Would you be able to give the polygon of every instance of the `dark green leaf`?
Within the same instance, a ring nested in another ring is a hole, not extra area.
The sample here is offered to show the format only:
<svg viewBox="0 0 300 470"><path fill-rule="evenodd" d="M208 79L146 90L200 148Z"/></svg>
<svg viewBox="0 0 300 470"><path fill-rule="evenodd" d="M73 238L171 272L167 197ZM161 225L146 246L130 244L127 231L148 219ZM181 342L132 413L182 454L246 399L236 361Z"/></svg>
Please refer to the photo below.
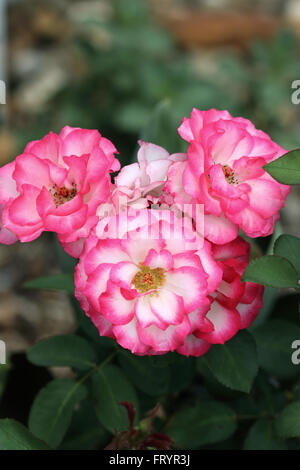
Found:
<svg viewBox="0 0 300 470"><path fill-rule="evenodd" d="M284 288L290 287L299 288L298 279L298 275L295 269L288 260L279 256L274 256L269 255L257 258L250 263L246 269L242 277L242 281L254 282L260 284L271 287Z"/></svg>
<svg viewBox="0 0 300 470"><path fill-rule="evenodd" d="M279 435L286 438L300 437L300 401L289 404L286 408L285 408L276 420L275 425L276 423L276 429Z"/></svg>
<svg viewBox="0 0 300 470"><path fill-rule="evenodd" d="M259 364L269 373L276 376L281 379L286 379L294 377L299 374L299 368L295 365L293 365L291 358L293 351L292 346L293 340L300 338L300 327L287 321L279 319L272 319L256 329L253 334L257 343L258 355Z"/></svg>
<svg viewBox="0 0 300 470"><path fill-rule="evenodd" d="M126 351L122 350L118 357L119 363L126 374L136 387L148 395L155 396L161 395L167 393L170 377L170 369L167 367L155 367L150 357L142 356L136 356Z"/></svg>
<svg viewBox="0 0 300 470"><path fill-rule="evenodd" d="M150 361L156 369L157 368L165 368L169 366L175 362L178 358L179 357L183 357L174 352L170 352L162 355L155 355L149 356Z"/></svg>
<svg viewBox="0 0 300 470"><path fill-rule="evenodd" d="M99 422L96 416L93 404L89 395L86 399L81 401L74 411L71 424L65 437L62 443L59 447L59 450L96 450L104 447L111 439L111 435Z"/></svg>
<svg viewBox="0 0 300 470"><path fill-rule="evenodd" d="M273 422L270 420L265 419L261 419L254 423L250 429L247 435L244 446L244 450L284 450L287 448L284 442L280 441L276 435Z"/></svg>
<svg viewBox="0 0 300 470"><path fill-rule="evenodd" d="M169 393L176 393L184 390L184 389L188 388L191 383L196 372L196 370L194 358L190 357L186 357L179 355L176 360L170 364L169 369L171 374L169 386Z"/></svg>
<svg viewBox="0 0 300 470"><path fill-rule="evenodd" d="M281 183L286 184L300 184L300 150L297 149L289 152L284 155L276 160L269 163L263 167L271 176Z"/></svg>
<svg viewBox="0 0 300 470"><path fill-rule="evenodd" d="M192 407L185 407L181 409L167 427L166 432L174 441L177 448L193 449L204 445L222 441L226 439L232 435L236 428L236 416L233 410L221 403L214 401L204 401Z"/></svg>
<svg viewBox="0 0 300 470"><path fill-rule="evenodd" d="M29 432L29 430L20 423L14 420L10 419L2 419L0 422L0 450L50 450L50 448L43 442Z"/></svg>
<svg viewBox="0 0 300 470"><path fill-rule="evenodd" d="M276 415L285 406L287 402L287 398L286 394L283 389L278 388L278 384L276 380L272 379L266 372L261 369L260 370L255 382L252 394L251 394L257 408L257 414L261 414Z"/></svg>
<svg viewBox="0 0 300 470"><path fill-rule="evenodd" d="M64 291L73 294L74 292L74 278L73 274L58 274L54 275L45 277L41 277L24 283L23 286L25 288L32 289L55 290Z"/></svg>
<svg viewBox="0 0 300 470"><path fill-rule="evenodd" d="M78 336L72 335L62 335L47 338L34 345L27 353L28 360L35 365L46 366L67 366L82 370L89 369L95 365L96 358L95 353L88 341Z"/></svg>
<svg viewBox="0 0 300 470"><path fill-rule="evenodd" d="M106 365L98 370L93 376L92 380L93 384L93 392L97 417L103 426L114 434L115 428L118 431L123 431L128 428L128 416L124 407L118 404L120 403L118 402L127 401L134 405L138 414L139 410L137 395L131 384L118 366L110 365Z"/></svg>
<svg viewBox="0 0 300 470"><path fill-rule="evenodd" d="M198 360L206 362L210 370L219 381L226 386L233 389L249 393L254 379L258 370L258 365L256 347L255 341L249 333L245 331L242 331L232 339L223 345L214 345L206 355Z"/></svg>
<svg viewBox="0 0 300 470"><path fill-rule="evenodd" d="M289 260L292 265L296 268L299 277L300 279L300 238L290 235L281 235L276 241L274 247L274 254L285 258Z"/></svg>
<svg viewBox="0 0 300 470"><path fill-rule="evenodd" d="M64 441L59 448L59 450L69 450L73 451L84 450L97 450L100 448L102 449L109 441L109 436L111 440L111 436L101 425L97 419L97 424L85 429L80 433L76 435L72 436Z"/></svg>
<svg viewBox="0 0 300 470"><path fill-rule="evenodd" d="M71 379L58 379L51 382L39 392L35 399L30 412L29 421L29 429L37 436L54 448L60 444L71 422L72 415L75 404L82 400L86 395L86 388L81 384Z"/></svg>
<svg viewBox="0 0 300 470"><path fill-rule="evenodd" d="M197 370L201 377L204 386L206 391L213 397L221 399L233 399L240 396L240 392L234 390L229 388L216 379L208 366L207 362L198 358L197 362Z"/></svg>

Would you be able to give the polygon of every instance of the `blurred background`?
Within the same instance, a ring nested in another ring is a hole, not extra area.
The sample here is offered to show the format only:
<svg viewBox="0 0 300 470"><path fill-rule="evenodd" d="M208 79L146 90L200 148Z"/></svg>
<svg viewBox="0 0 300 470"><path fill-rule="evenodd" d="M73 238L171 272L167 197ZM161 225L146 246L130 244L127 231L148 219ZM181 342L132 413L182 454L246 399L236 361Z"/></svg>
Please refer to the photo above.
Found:
<svg viewBox="0 0 300 470"><path fill-rule="evenodd" d="M299 42L300 36L300 0L151 0L7 0L0 0L0 78L7 83L6 105L0 105L0 164L4 165L21 153L26 143L40 138L51 130L58 131L66 124L87 128L96 128L117 145L123 165L133 159L138 137L151 135L153 141L166 147L170 152L185 149L176 132L182 117L189 114L193 107L226 109L234 115L241 115L250 119L283 147L290 149L300 146L300 106L291 104L292 82L300 78ZM28 245L0 246L0 338L5 340L9 353L19 353L42 337L73 331L72 310L67 297L62 293L27 291L21 287L25 280L57 272L55 239L50 234L44 235ZM294 187L282 216L283 231L299 236L299 191ZM19 361L26 360L21 356L15 356Z"/></svg>

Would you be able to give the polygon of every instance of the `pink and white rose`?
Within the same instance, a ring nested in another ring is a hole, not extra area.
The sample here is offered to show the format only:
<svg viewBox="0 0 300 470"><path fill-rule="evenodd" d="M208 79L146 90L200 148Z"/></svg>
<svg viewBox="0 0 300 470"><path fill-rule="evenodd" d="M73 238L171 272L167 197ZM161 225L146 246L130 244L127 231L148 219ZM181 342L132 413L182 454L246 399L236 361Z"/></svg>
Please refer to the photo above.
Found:
<svg viewBox="0 0 300 470"><path fill-rule="evenodd" d="M205 213L205 236L214 243L222 244L235 239L239 228L250 237L268 236L273 232L274 224L278 220L280 209L284 206L286 197L290 190L289 186L281 184L274 180L263 168L265 164L282 156L286 151L273 142L267 134L255 128L251 122L243 118L234 118L226 111L218 111L214 109L206 111L201 111L194 109L189 119L185 118L178 130L181 137L190 143L187 154L187 162L176 163L169 169L167 189L180 202L188 200L204 205Z"/></svg>
<svg viewBox="0 0 300 470"><path fill-rule="evenodd" d="M87 240L75 274L76 296L84 309L98 328L101 335L114 337L120 345L136 354L157 354L173 351L182 344L191 331L190 315L197 309L201 310L199 317L206 314L210 304L208 296L221 282L222 271L212 256L210 243L202 240L194 231L189 219L186 220L185 232L186 238L199 237L199 249L187 250L186 241L174 222L176 216L171 211L155 211L152 220L148 223L150 210L141 210L137 216L128 216L128 230L120 233L120 238L99 238L95 232ZM123 216L114 216L123 223ZM103 235L103 222L101 226L99 234ZM154 238L149 238L149 233L157 234Z"/></svg>
<svg viewBox="0 0 300 470"><path fill-rule="evenodd" d="M249 253L250 245L245 241L239 237L226 245L213 245L212 250L214 258L218 265L222 270L222 280L214 292L209 296L210 304L209 309L204 317L202 311L198 312L197 310L190 315L190 319L194 317L196 321L191 323L192 327L190 335L187 336L184 342L177 350L181 354L188 355L199 356L208 351L213 344L223 344L234 336L238 331L249 327L258 314L263 302L262 299L264 290L264 286L249 282L241 282L241 277L249 261ZM202 322L199 322L199 312L202 317Z"/></svg>
<svg viewBox="0 0 300 470"><path fill-rule="evenodd" d="M4 228L12 232L21 242L28 242L35 239L44 231L52 231L57 233L60 241L67 252L69 244L73 255L79 254L82 243L98 220L96 213L97 207L109 197L111 189L110 172L119 170L120 164L113 154L117 152L113 144L96 130L88 130L66 126L58 135L51 132L41 140L32 142L27 145L23 153L12 162L0 169L0 203L2 207L2 223Z"/></svg>
<svg viewBox="0 0 300 470"><path fill-rule="evenodd" d="M186 241L177 230L174 213L169 211L150 211L154 214L149 223L149 210L142 210L135 216L123 213L114 217L118 220L113 224L119 227L119 238L106 238L105 224L102 220L87 240L75 274L75 294L83 309L98 328L100 335L112 337L123 347L138 355L162 354L175 350L181 354L199 356L203 354L215 343L223 343L235 335L240 329L248 327L256 316L262 304L263 287L255 284L241 282L241 277L249 259L249 244L240 238L225 245L213 245L196 234L189 218L185 219L185 234L188 240L192 238L191 234L198 239L198 249L188 250ZM111 224L113 217L108 217L106 222ZM159 235L151 239L148 233Z"/></svg>
<svg viewBox="0 0 300 470"><path fill-rule="evenodd" d="M127 206L133 207L137 209L146 208L149 206L149 202L154 203L160 202L167 177L168 169L172 163L186 160L186 154L180 153L170 155L164 148L154 144L139 140L139 144L140 148L137 155L138 162L123 167L118 175L115 179L115 189L113 192L112 199L115 207L119 212L120 200Z"/></svg>

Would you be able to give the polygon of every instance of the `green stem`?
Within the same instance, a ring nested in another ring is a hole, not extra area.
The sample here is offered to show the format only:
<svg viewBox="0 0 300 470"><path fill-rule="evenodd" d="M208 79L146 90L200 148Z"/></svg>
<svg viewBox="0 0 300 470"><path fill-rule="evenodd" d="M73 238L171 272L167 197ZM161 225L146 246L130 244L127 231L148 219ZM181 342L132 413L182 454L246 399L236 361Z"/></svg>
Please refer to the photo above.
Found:
<svg viewBox="0 0 300 470"><path fill-rule="evenodd" d="M263 412L257 415L237 415L237 420L241 421L246 420L255 420L265 418L275 419L276 418L276 414L268 412Z"/></svg>
<svg viewBox="0 0 300 470"><path fill-rule="evenodd" d="M120 351L116 350L109 356L105 359L99 364L97 364L84 375L77 383L80 384L84 383L91 375L102 368L107 364L112 361L114 357L118 354L118 352Z"/></svg>

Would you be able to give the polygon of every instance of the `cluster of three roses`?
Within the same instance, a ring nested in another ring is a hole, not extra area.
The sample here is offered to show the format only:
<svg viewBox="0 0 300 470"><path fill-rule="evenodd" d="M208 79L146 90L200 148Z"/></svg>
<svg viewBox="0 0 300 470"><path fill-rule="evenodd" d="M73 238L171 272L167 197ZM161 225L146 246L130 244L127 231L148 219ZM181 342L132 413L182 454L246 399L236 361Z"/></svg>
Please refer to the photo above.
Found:
<svg viewBox="0 0 300 470"><path fill-rule="evenodd" d="M79 259L75 274L75 295L102 335L113 337L122 346L139 355L161 354L175 350L181 354L199 356L208 351L212 344L223 343L251 324L262 305L263 286L240 280L249 260L249 244L237 234L240 228L249 238L271 235L290 188L275 181L262 167L286 152L244 118L234 118L226 111L193 109L190 119L184 119L179 129L180 136L189 143L187 152L170 155L166 150L151 143L139 142L138 162L122 168L112 183L110 174L120 170L114 145L97 131L66 127L57 135L52 132L41 140L29 143L22 155L0 169L0 243L31 242L44 231L55 231L63 248L71 255ZM202 207L202 224L195 224L194 207ZM117 235L111 236L110 225L118 228Z"/></svg>

